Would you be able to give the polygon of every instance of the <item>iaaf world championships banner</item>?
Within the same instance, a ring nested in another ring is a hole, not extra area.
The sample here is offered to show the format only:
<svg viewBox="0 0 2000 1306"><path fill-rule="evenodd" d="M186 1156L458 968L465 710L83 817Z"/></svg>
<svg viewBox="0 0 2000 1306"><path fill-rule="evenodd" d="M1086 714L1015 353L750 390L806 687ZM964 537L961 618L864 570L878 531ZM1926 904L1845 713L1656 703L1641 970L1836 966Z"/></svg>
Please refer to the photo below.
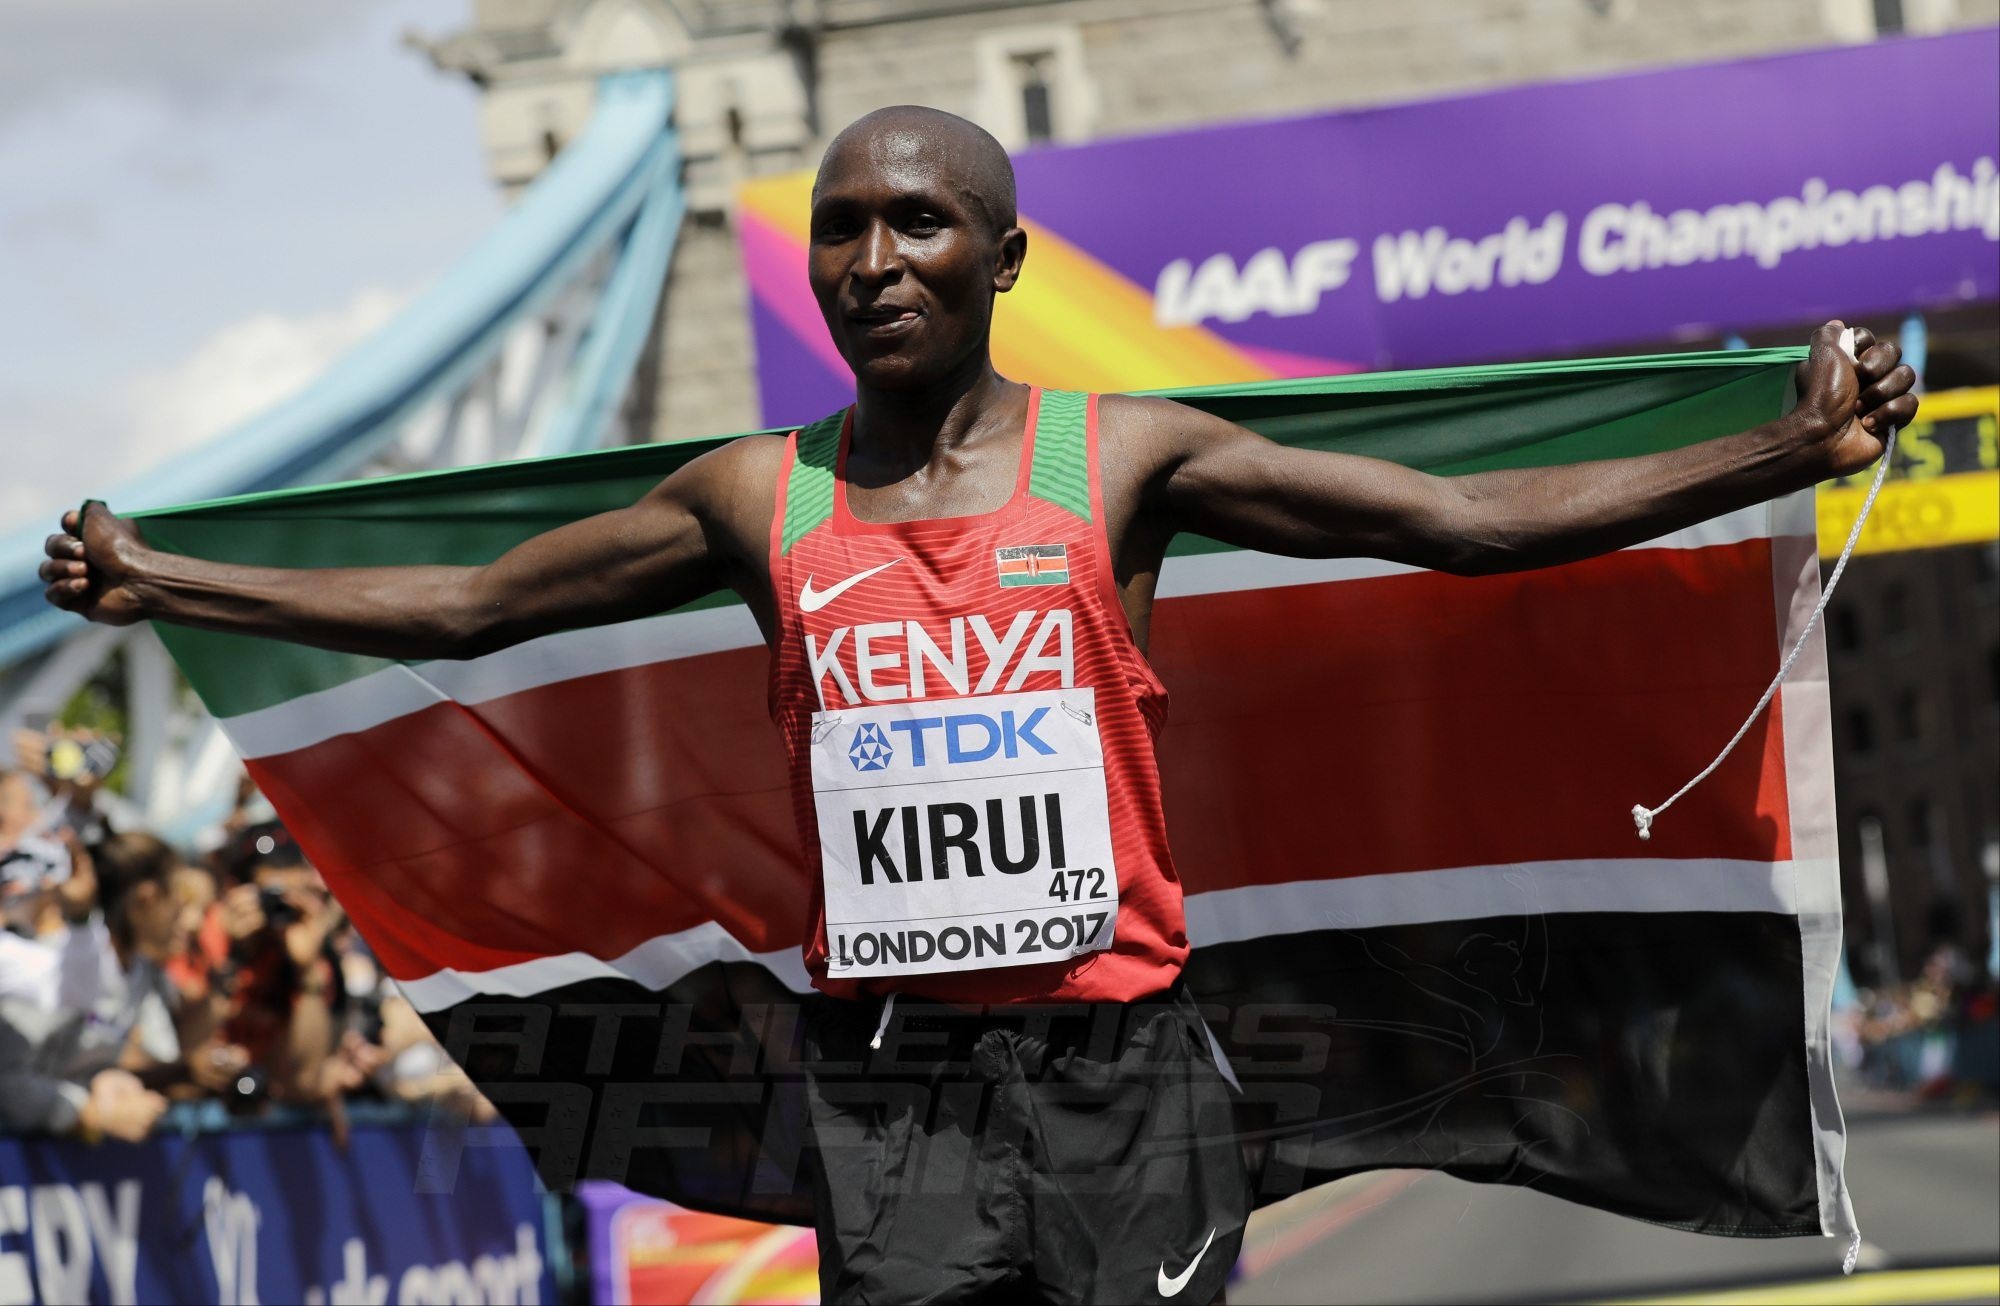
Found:
<svg viewBox="0 0 2000 1306"><path fill-rule="evenodd" d="M1029 151L1016 158L1030 255L1022 283L1000 302L994 353L1003 373L1072 389L1121 390L1595 352L1620 345L1838 316L1856 317L2000 297L2000 78L1995 77L1996 30L1983 30L1486 93L1420 103ZM804 423L847 403L852 388L804 281L810 173L751 182L740 192L740 237L749 282L765 423Z"/></svg>

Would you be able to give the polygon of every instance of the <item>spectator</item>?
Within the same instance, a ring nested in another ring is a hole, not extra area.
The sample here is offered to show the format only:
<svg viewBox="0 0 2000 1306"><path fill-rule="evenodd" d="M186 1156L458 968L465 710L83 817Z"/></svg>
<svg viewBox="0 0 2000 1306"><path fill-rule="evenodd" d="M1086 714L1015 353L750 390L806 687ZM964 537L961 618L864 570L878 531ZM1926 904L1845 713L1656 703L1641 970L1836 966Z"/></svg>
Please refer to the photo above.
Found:
<svg viewBox="0 0 2000 1306"><path fill-rule="evenodd" d="M275 1101L329 1102L358 1086L379 1061L379 1054L364 1039L341 1032L347 997L336 939L346 925L345 915L288 832L276 821L246 827L236 835L227 858L241 882L226 890L217 901L222 930L228 941L227 965L231 1003L224 1033L249 1052L254 1076Z"/></svg>
<svg viewBox="0 0 2000 1306"><path fill-rule="evenodd" d="M31 833L37 823L37 812L33 794L24 777L11 770L0 768L0 859L10 858L14 854L21 839Z"/></svg>
<svg viewBox="0 0 2000 1306"><path fill-rule="evenodd" d="M130 1067L175 1064L181 1050L171 1014L172 993L159 964L178 947L179 920L168 879L176 862L164 845L146 836L121 836L107 842L86 868L78 856L76 872L93 877L101 914L42 944L15 939L8 947L9 984L0 999L0 1125L137 1141L147 1135L166 1104L164 1097L146 1088Z"/></svg>
<svg viewBox="0 0 2000 1306"><path fill-rule="evenodd" d="M0 771L0 880L8 929L0 929L0 1127L140 1140L150 1132L168 1098L220 1094L237 1110L260 1108L265 1100L324 1111L337 1140L346 1136L345 1098L359 1092L397 1103L434 1102L481 1120L494 1113L387 980L296 843L247 784L207 864L185 864L159 839L135 833L105 837L86 854L81 832L104 831L101 783L117 752L84 732L19 733L13 743L26 771Z"/></svg>
<svg viewBox="0 0 2000 1306"><path fill-rule="evenodd" d="M22 774L0 770L0 907L6 928L31 938L56 933L86 915L94 899L94 887L87 877L72 881L74 836L66 829L54 826L38 782Z"/></svg>
<svg viewBox="0 0 2000 1306"><path fill-rule="evenodd" d="M121 752L115 738L94 731L51 725L45 730L19 730L13 739L16 757L23 774L34 777L51 797L45 823L55 830L69 829L87 844L103 841L109 832L96 803L105 781L116 767Z"/></svg>
<svg viewBox="0 0 2000 1306"><path fill-rule="evenodd" d="M228 1013L227 995L223 991L219 971L227 955L227 942L216 914L218 896L214 872L204 865L184 864L176 867L171 880L172 892L181 916L180 927L182 945L162 967L177 993L183 1015L181 1023L184 1042L203 1044L219 1033Z"/></svg>
<svg viewBox="0 0 2000 1306"><path fill-rule="evenodd" d="M467 1074L445 1051L407 999L393 993L381 1001L381 1045L385 1059L374 1077L379 1090L392 1101L431 1102L480 1122L497 1118L497 1110L479 1093Z"/></svg>

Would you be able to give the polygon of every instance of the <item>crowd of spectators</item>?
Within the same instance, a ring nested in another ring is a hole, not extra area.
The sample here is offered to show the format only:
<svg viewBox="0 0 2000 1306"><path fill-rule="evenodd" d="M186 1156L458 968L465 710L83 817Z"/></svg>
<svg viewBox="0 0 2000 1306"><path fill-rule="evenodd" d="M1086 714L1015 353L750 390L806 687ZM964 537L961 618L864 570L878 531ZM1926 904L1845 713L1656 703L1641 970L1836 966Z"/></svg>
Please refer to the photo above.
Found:
<svg viewBox="0 0 2000 1306"><path fill-rule="evenodd" d="M115 742L84 731L22 731L13 742L13 765L0 771L0 1129L139 1141L151 1134L174 1102L206 1100L240 1115L303 1110L326 1113L337 1137L344 1137L349 1099L439 1104L478 1119L493 1113L375 961L309 860L246 779L230 816L180 849L143 830L118 827L99 795L116 759Z"/></svg>
<svg viewBox="0 0 2000 1306"><path fill-rule="evenodd" d="M1953 943L1941 942L1928 954L1914 979L1873 984L1836 995L1832 1034L1845 1067L1867 1087L1904 1092L1935 1099L1990 1097L2000 1092L2000 985Z"/></svg>

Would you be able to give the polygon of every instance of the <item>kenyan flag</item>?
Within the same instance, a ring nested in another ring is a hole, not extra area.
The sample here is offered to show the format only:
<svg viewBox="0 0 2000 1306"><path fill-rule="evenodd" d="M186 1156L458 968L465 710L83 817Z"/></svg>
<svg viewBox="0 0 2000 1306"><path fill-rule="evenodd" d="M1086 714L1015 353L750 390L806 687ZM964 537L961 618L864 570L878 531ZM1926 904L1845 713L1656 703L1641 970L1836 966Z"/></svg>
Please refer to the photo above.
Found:
<svg viewBox="0 0 2000 1306"><path fill-rule="evenodd" d="M1840 933L1824 659L1816 639L1771 708L1725 765L1638 841L1627 811L1667 795L1729 738L1818 596L1812 500L1802 493L1608 556L1546 572L1471 580L1366 560L1296 562L1182 538L1161 578L1150 653L1174 700L1161 748L1168 817L1195 947L1188 978L1244 1090L1239 1122L1266 1201L1371 1166L1419 1166L1527 1185L1641 1218L1716 1233L1767 1236L1851 1231L1825 1022ZM803 1221L798 1085L789 1063L810 887L799 864L781 746L766 712L766 655L748 610L722 598L615 626L564 633L474 660L406 665L175 628L160 634L391 973L523 1134L552 1183L601 1174L700 1207ZM1199 389L1176 396L1288 443L1378 455L1444 474L1635 455L1736 432L1783 412L1795 350L1470 368ZM152 514L142 524L156 545L199 556L287 566L486 561L531 534L632 500L716 441L703 441L284 492ZM1000 584L1031 584L1068 564L1027 541L995 560Z"/></svg>
<svg viewBox="0 0 2000 1306"><path fill-rule="evenodd" d="M1062 544L1008 546L996 551L996 565L1000 586L1005 587L1036 585L1066 585L1069 581L1067 546Z"/></svg>

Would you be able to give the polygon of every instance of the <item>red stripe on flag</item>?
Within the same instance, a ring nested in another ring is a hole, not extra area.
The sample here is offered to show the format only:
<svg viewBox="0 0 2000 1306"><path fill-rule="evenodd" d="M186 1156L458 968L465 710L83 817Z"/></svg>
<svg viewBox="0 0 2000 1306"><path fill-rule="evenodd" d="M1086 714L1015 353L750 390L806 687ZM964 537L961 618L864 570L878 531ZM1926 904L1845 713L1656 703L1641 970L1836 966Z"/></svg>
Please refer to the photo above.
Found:
<svg viewBox="0 0 2000 1306"><path fill-rule="evenodd" d="M1555 570L1470 580L1431 573L1198 596L1160 603L1152 627L1153 658L1174 698L1161 750L1165 807L1177 866L1189 892L1253 884L1537 860L1628 857L1784 859L1791 856L1777 703L1727 761L1640 844L1628 816L1633 802L1656 803L1706 763L1734 731L1778 663L1768 540L1700 549L1619 553Z"/></svg>
<svg viewBox="0 0 2000 1306"><path fill-rule="evenodd" d="M471 707L443 704L302 750L251 762L251 769L393 975L405 979L446 967L479 969L571 950L611 959L661 934L717 919L758 952L800 946L809 886L800 865L781 746L764 707L765 653L752 648L568 680Z"/></svg>
<svg viewBox="0 0 2000 1306"><path fill-rule="evenodd" d="M1423 574L1162 600L1155 609L1152 650L1175 701L1161 746L1166 804L1177 864L1190 891L1308 879L1564 858L1789 858L1782 748L1775 707L1731 758L1640 845L1626 813L1633 802L1656 802L1706 762L1735 728L1778 659L1767 541L1699 549L1622 553L1553 571L1473 580ZM798 946L811 891L800 865L780 743L765 711L766 653L750 648L559 682L470 708L447 704L250 765L395 976L480 969L564 951L613 958L654 937L716 919L756 952Z"/></svg>

